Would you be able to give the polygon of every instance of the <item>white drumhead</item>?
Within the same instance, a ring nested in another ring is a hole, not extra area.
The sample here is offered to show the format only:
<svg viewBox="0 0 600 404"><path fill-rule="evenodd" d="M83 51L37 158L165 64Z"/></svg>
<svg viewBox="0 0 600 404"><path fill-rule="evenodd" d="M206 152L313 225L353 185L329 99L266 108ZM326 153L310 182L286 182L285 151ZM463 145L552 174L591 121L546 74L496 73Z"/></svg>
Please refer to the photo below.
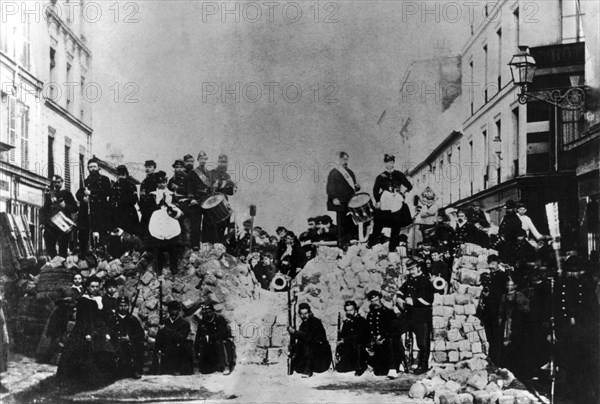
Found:
<svg viewBox="0 0 600 404"><path fill-rule="evenodd" d="M202 207L204 209L210 209L220 204L225 198L222 194L215 194L207 199L203 202Z"/></svg>
<svg viewBox="0 0 600 404"><path fill-rule="evenodd" d="M358 193L349 201L348 206L350 208L356 208L361 207L367 204L368 204L371 199L370 195L366 193Z"/></svg>

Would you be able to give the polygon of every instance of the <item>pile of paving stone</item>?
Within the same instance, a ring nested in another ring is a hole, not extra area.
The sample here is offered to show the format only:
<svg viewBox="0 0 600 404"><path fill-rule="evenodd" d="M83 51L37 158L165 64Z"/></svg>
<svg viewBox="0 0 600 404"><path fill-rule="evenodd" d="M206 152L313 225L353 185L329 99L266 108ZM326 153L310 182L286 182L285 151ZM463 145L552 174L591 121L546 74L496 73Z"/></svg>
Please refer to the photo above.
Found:
<svg viewBox="0 0 600 404"><path fill-rule="evenodd" d="M492 368L485 359L473 358L445 367L435 367L428 373L427 377L416 382L410 387L409 396L416 399L432 398L436 404L528 404L537 402L534 396L522 387L508 369Z"/></svg>

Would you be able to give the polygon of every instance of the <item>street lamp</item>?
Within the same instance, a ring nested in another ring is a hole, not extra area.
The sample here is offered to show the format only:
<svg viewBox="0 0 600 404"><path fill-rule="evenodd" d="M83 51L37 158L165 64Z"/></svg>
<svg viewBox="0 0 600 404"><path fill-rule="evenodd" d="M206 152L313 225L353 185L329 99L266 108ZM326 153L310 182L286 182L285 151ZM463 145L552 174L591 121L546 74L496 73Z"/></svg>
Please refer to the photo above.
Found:
<svg viewBox="0 0 600 404"><path fill-rule="evenodd" d="M577 111L582 109L585 104L585 87L579 86L566 89L553 89L542 91L529 91L528 86L532 84L537 66L534 58L530 55L528 46L519 46L519 52L516 53L508 64L510 68L513 81L521 90L518 96L521 104L536 100L546 102L564 110Z"/></svg>

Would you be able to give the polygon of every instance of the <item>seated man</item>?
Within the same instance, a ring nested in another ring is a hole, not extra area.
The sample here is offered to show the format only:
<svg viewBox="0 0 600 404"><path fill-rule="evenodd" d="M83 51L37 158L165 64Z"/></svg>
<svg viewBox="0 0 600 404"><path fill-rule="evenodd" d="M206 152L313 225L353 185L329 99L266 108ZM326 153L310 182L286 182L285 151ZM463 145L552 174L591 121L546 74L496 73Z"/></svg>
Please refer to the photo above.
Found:
<svg viewBox="0 0 600 404"><path fill-rule="evenodd" d="M354 371L356 376L362 375L367 368L367 354L366 347L369 341L368 322L358 314L358 305L353 301L347 301L344 305L344 309L346 316L341 327L336 350L336 365L335 370L338 372L345 372Z"/></svg>
<svg viewBox="0 0 600 404"><path fill-rule="evenodd" d="M301 373L303 378L307 378L312 376L314 372L321 373L326 371L330 367L332 359L331 350L324 327L320 319L314 317L310 307L307 303L300 303L298 312L302 322L298 330L288 325L288 331L292 337L296 340L295 348L293 353L292 366L294 372Z"/></svg>
<svg viewBox="0 0 600 404"><path fill-rule="evenodd" d="M225 318L220 315L216 314L214 307L211 303L206 303L201 308L200 315L195 317L198 324L196 334L195 345L195 349L199 364L199 369L200 373L207 374L217 372L221 372L225 375L229 375L235 366L236 357L232 334Z"/></svg>
<svg viewBox="0 0 600 404"><path fill-rule="evenodd" d="M134 251L141 251L143 247L142 240L137 236L124 232L124 230L120 228L115 228L110 233L108 239L107 251L112 259L119 259L126 253L130 253Z"/></svg>
<svg viewBox="0 0 600 404"><path fill-rule="evenodd" d="M157 374L171 374L188 375L193 373L193 359L191 349L187 342L187 339L191 329L189 322L180 317L181 308L179 301L171 301L168 305L168 318L159 325L159 329L156 337L155 352L155 361L154 366Z"/></svg>
<svg viewBox="0 0 600 404"><path fill-rule="evenodd" d="M131 377L136 378L140 378L143 371L144 345L145 335L144 331L138 319L129 313L129 298L120 296L117 300L117 312L114 317L113 324L114 331L118 339L117 343L118 345L117 357L118 371L120 377L125 378Z"/></svg>

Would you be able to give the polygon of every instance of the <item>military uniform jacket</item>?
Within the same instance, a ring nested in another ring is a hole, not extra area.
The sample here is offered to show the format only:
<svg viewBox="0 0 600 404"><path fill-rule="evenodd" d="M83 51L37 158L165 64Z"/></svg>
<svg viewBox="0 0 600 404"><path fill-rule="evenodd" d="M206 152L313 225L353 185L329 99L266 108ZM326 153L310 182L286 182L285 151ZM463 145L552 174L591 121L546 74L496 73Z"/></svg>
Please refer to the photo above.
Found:
<svg viewBox="0 0 600 404"><path fill-rule="evenodd" d="M455 236L457 247L464 243L471 243L478 244L479 241L477 233L477 229L471 222L466 222L461 226L457 225L455 232Z"/></svg>
<svg viewBox="0 0 600 404"><path fill-rule="evenodd" d="M522 228L522 222L518 217L516 213L510 213L505 215L499 227L499 231L498 232L499 236L503 237L506 242L516 246L518 234Z"/></svg>
<svg viewBox="0 0 600 404"><path fill-rule="evenodd" d="M160 329L157 337L157 343L159 343L158 335L160 336L160 345L157 349L169 351L173 350L181 346L186 341L191 329L189 322L179 317L174 322L169 317L164 323L164 328Z"/></svg>
<svg viewBox="0 0 600 404"><path fill-rule="evenodd" d="M143 180L140 186L140 209L143 215L149 215L152 211L152 207L151 203L153 199L151 192L156 191L157 187L157 182L155 174L150 174Z"/></svg>
<svg viewBox="0 0 600 404"><path fill-rule="evenodd" d="M122 337L129 336L129 343L134 347L138 347L143 346L145 336L144 331L138 319L131 315L127 314L122 317L120 315L116 314L113 321L113 327L118 338Z"/></svg>
<svg viewBox="0 0 600 404"><path fill-rule="evenodd" d="M100 219L105 220L108 209L108 202L111 192L111 183L108 177L99 174L97 175L89 175L84 181L84 188L86 188L90 191L89 202L93 217ZM83 201L84 195L84 189L81 188L77 191L76 196L77 200L80 201L80 216L83 215L87 217L88 205Z"/></svg>
<svg viewBox="0 0 600 404"><path fill-rule="evenodd" d="M582 273L578 276L569 276L571 273L567 273L557 280L555 287L554 307L557 325L571 324L586 327L593 327L597 328L599 311L598 304L594 289L595 284L590 276Z"/></svg>
<svg viewBox="0 0 600 404"><path fill-rule="evenodd" d="M213 187L214 191L228 196L232 196L235 192L235 185L230 176L225 169L217 167L209 172L208 176Z"/></svg>
<svg viewBox="0 0 600 404"><path fill-rule="evenodd" d="M404 174L397 170L393 170L392 172L385 171L377 176L375 182L373 190L373 196L377 203L379 202L383 191L387 191L392 192L393 189L403 184L407 189L406 193L412 190L412 185L409 181Z"/></svg>
<svg viewBox="0 0 600 404"><path fill-rule="evenodd" d="M177 198L186 197L186 191L184 185L184 180L186 173L179 174L181 175L176 174L170 178L167 184L167 188L175 194Z"/></svg>
<svg viewBox="0 0 600 404"><path fill-rule="evenodd" d="M396 315L394 311L382 305L379 309L370 309L366 320L368 324L369 338L372 339L377 339L379 335L382 338L386 338L390 337L396 320Z"/></svg>
<svg viewBox="0 0 600 404"><path fill-rule="evenodd" d="M407 306L407 313L409 321L432 321L432 306L434 298L435 289L429 279L423 274L418 276L409 278L400 288L398 295L404 299L411 297L413 301L413 306Z"/></svg>
<svg viewBox="0 0 600 404"><path fill-rule="evenodd" d="M369 324L366 319L357 314L353 317L344 319L341 327L339 339L346 343L355 342L362 345L366 345L369 341L370 337L369 328Z"/></svg>
<svg viewBox="0 0 600 404"><path fill-rule="evenodd" d="M231 331L226 320L221 316L215 314L213 320L209 321L205 319L199 319L196 334L195 344L197 351L200 346L206 344L211 344L231 339L232 337Z"/></svg>
<svg viewBox="0 0 600 404"><path fill-rule="evenodd" d="M186 174L183 181L185 192L188 198L198 201L199 205L203 203L208 198L212 192L212 189L210 179L210 173L203 167L198 167Z"/></svg>

